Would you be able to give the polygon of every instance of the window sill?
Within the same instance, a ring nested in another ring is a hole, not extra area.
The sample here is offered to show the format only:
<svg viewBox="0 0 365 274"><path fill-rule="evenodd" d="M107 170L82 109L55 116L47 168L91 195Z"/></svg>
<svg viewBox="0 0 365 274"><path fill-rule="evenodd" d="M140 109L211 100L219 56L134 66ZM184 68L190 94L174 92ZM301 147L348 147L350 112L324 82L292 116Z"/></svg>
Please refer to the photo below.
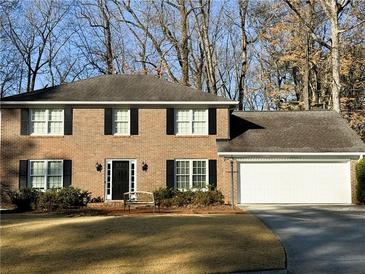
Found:
<svg viewBox="0 0 365 274"><path fill-rule="evenodd" d="M31 138L63 138L66 136L64 135L24 135Z"/></svg>
<svg viewBox="0 0 365 274"><path fill-rule="evenodd" d="M209 138L210 135L174 135L175 138Z"/></svg>
<svg viewBox="0 0 365 274"><path fill-rule="evenodd" d="M134 135L112 135L113 138L130 138Z"/></svg>

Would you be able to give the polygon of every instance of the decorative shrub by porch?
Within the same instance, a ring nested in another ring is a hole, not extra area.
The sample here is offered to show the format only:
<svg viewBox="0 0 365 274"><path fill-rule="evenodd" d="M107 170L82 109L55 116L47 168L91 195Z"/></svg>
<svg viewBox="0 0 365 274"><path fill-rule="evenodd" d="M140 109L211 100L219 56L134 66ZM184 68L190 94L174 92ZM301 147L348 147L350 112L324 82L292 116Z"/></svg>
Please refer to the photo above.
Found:
<svg viewBox="0 0 365 274"><path fill-rule="evenodd" d="M212 190L204 191L200 190L194 191L180 191L176 189L168 188L161 188L155 191L154 190L155 201L157 206L164 207L172 207L170 206L178 207L182 207L191 205L198 206L203 206L220 205L224 203L224 196L220 191L216 190Z"/></svg>
<svg viewBox="0 0 365 274"><path fill-rule="evenodd" d="M60 189L48 189L47 191L43 192L32 189L27 188L22 190L8 193L13 204L17 206L17 211L27 211L36 209L40 209L48 211L51 211L59 209L65 209L75 207L86 206L91 198L91 193L87 191L82 190L78 188L68 187Z"/></svg>
<svg viewBox="0 0 365 274"><path fill-rule="evenodd" d="M38 201L38 208L44 210L51 211L59 209L64 209L76 207L86 206L91 199L91 193L87 191L82 190L78 188L70 187L59 189L51 189L40 193Z"/></svg>
<svg viewBox="0 0 365 274"><path fill-rule="evenodd" d="M360 203L365 204L365 158L362 158L357 164L356 169L357 187L357 198L359 202Z"/></svg>
<svg viewBox="0 0 365 274"><path fill-rule="evenodd" d="M32 210L36 208L37 201L39 196L39 192L35 190L27 188L20 191L9 191L9 196L11 201L17 208L17 210L22 212L24 211L28 211Z"/></svg>

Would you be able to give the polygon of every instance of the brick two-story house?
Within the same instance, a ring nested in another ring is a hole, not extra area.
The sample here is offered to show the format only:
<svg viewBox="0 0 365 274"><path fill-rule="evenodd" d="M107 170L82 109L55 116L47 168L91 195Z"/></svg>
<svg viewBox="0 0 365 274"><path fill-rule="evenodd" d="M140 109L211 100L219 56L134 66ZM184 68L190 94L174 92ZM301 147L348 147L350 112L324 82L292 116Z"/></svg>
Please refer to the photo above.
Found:
<svg viewBox="0 0 365 274"><path fill-rule="evenodd" d="M331 112L299 112L294 114L265 112L259 113L232 112L237 102L149 76L139 75L102 76L19 95L7 97L1 100L1 182L14 189L30 187L42 190L72 185L92 192L92 196L102 196L106 201L121 200L124 191L152 191L160 187L173 187L181 189L207 189L209 185L216 187L222 191L227 201L234 199L234 203L259 202L350 203L354 198L352 191L356 183L353 174L354 163L360 158L365 150L364 145L339 116Z"/></svg>

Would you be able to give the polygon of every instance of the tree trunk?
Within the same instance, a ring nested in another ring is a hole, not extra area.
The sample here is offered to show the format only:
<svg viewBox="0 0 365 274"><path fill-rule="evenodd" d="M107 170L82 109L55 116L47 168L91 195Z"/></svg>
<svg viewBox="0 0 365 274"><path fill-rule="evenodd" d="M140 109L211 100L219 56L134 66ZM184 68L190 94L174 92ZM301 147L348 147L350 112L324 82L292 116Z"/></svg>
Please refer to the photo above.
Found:
<svg viewBox="0 0 365 274"><path fill-rule="evenodd" d="M186 10L185 1L186 0L180 0L179 3L180 18L181 38L181 57L182 65L181 63L182 75L182 84L186 86L190 85L189 84L189 54L188 41L189 37L188 32L188 24L187 20L188 15Z"/></svg>
<svg viewBox="0 0 365 274"><path fill-rule="evenodd" d="M332 104L333 108L336 112L340 112L340 94L341 90L340 77L340 73L339 38L339 22L338 17L340 10L345 6L347 2L345 2L342 4L337 3L337 0L321 0L321 5L327 16L330 20L331 24L331 38L332 42L331 47L331 54L332 76L332 85L331 89L332 97Z"/></svg>
<svg viewBox="0 0 365 274"><path fill-rule="evenodd" d="M106 2L103 0L99 3L99 8L102 14L103 22L103 26L104 38L106 49L106 54L105 59L107 67L107 74L114 74L115 70L114 71L113 58L113 53L112 36L111 29L110 18L108 14L108 8Z"/></svg>
<svg viewBox="0 0 365 274"><path fill-rule="evenodd" d="M238 89L239 110L243 110L244 91L245 87L245 80L247 72L247 36L245 26L246 17L248 5L248 0L239 0L239 11L240 17L241 39L241 65L239 78Z"/></svg>

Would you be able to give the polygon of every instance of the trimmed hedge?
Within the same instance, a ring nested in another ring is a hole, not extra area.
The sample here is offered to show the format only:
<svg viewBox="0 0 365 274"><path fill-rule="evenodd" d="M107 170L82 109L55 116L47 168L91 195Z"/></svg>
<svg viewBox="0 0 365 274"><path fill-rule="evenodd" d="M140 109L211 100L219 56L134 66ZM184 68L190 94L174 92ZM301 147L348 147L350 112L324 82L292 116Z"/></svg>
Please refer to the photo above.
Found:
<svg viewBox="0 0 365 274"><path fill-rule="evenodd" d="M48 189L47 191L43 192L27 188L20 191L11 192L10 195L11 200L17 207L17 211L27 211L37 209L48 211L52 211L60 209L65 209L84 206L90 201L91 197L90 192L81 190L82 189L71 187L68 187L60 189Z"/></svg>
<svg viewBox="0 0 365 274"><path fill-rule="evenodd" d="M9 191L9 196L12 203L17 207L17 211L23 212L26 211L34 210L36 208L38 199L39 197L39 192L36 190L30 189L29 188L19 191Z"/></svg>
<svg viewBox="0 0 365 274"><path fill-rule="evenodd" d="M180 191L176 189L168 188L160 188L154 192L154 194L156 205L160 207L185 207L190 205L199 206L203 206L220 205L224 203L224 196L220 191L216 190L212 190L204 191L200 190L196 191Z"/></svg>
<svg viewBox="0 0 365 274"><path fill-rule="evenodd" d="M357 163L356 168L357 187L357 198L359 202L360 203L365 204L365 158L363 158Z"/></svg>

